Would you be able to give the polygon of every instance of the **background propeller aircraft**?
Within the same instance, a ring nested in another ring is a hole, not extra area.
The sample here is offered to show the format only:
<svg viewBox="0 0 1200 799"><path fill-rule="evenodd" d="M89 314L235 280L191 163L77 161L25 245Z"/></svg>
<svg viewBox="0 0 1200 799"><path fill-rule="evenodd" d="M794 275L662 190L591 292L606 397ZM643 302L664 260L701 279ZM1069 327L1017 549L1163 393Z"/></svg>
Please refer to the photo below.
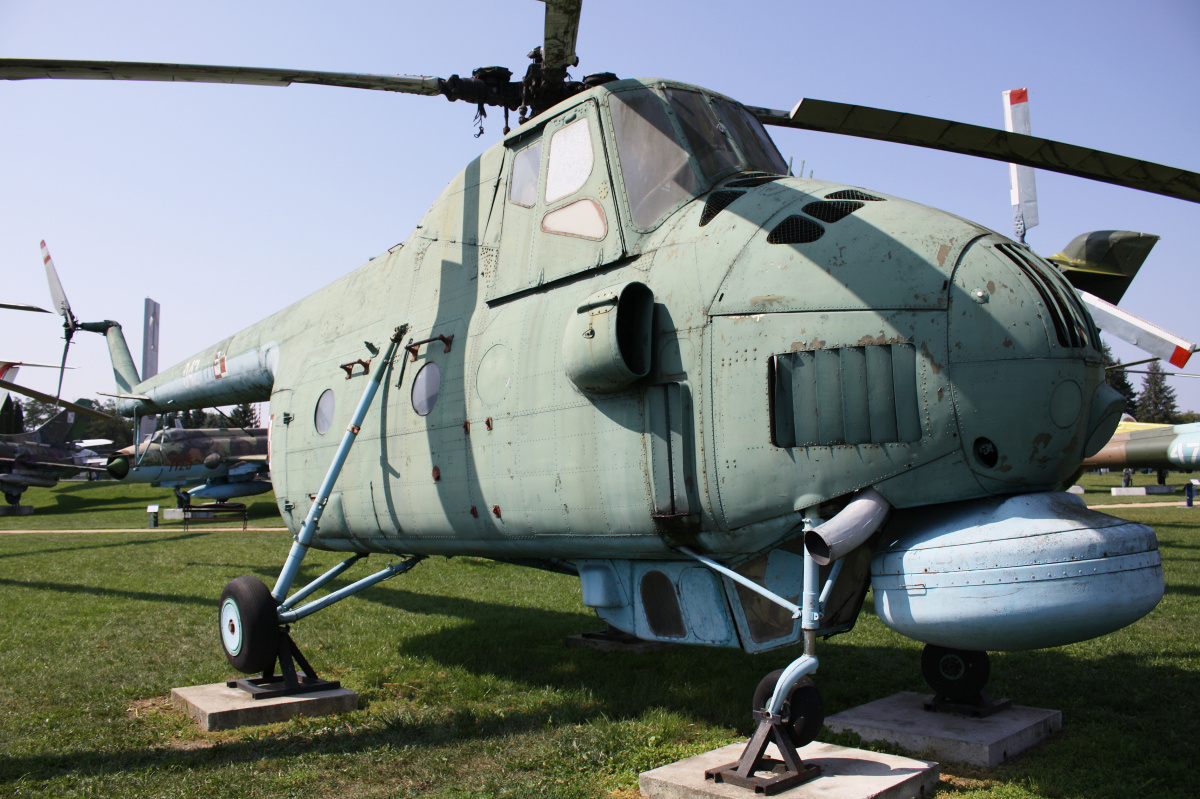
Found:
<svg viewBox="0 0 1200 799"><path fill-rule="evenodd" d="M561 77L573 60L578 3L547 3L545 63L516 85L490 67L467 81L233 68L6 60L0 77L127 77L184 81L317 82L532 107L533 117L465 166L405 241L327 287L144 382L139 380L117 327L106 331L125 410L138 413L271 399L271 460L281 509L297 540L272 591L255 578L236 578L221 597L221 637L231 663L245 671L268 670L291 650L279 628L436 554L472 554L579 573L585 602L613 625L650 639L764 651L804 640L806 653L758 692L759 722L802 744L821 728L814 638L850 628L870 584L883 621L927 646L926 674L945 700L979 699L986 650L1048 647L1103 634L1145 615L1163 594L1161 567L1152 530L1093 512L1056 492L1111 435L1125 401L1104 385L1098 331L1070 285L1053 265L983 226L867 187L788 176L788 165L759 123L843 132L967 152L1200 200L1196 174L933 120L805 100L793 112L746 108L720 94L675 81L598 79L577 86ZM369 552L403 553L408 559L306 605L302 601ZM291 583L309 546L351 553L347 562L294 594ZM937 566L947 551L960 555L950 571Z"/></svg>

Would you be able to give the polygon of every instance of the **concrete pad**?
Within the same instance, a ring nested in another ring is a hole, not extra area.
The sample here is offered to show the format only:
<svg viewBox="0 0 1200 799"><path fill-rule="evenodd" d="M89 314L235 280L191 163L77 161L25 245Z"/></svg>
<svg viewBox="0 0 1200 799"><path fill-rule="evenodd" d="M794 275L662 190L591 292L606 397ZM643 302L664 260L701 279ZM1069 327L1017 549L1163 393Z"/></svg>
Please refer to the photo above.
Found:
<svg viewBox="0 0 1200 799"><path fill-rule="evenodd" d="M1111 488L1111 496L1141 496L1155 494L1171 494L1175 493L1175 486L1171 485L1148 485L1150 486L1130 487L1115 487Z"/></svg>
<svg viewBox="0 0 1200 799"><path fill-rule="evenodd" d="M943 760L983 766L993 766L1012 758L1043 740L1062 727L1062 712L1016 705L986 718L969 717L924 710L924 704L933 696L902 691L892 696L835 714L825 719L826 726L835 732L852 731L866 741L888 741L910 752Z"/></svg>
<svg viewBox="0 0 1200 799"><path fill-rule="evenodd" d="M225 683L212 684L171 689L171 700L176 706L190 714L204 731L213 731L285 721L298 716L321 716L357 709L357 693L344 688L339 688L285 697L278 697L256 700L248 693L238 688L228 688Z"/></svg>
<svg viewBox="0 0 1200 799"><path fill-rule="evenodd" d="M34 510L34 506L18 505L6 505L0 505L0 516L25 516L32 515Z"/></svg>
<svg viewBox="0 0 1200 799"><path fill-rule="evenodd" d="M776 795L788 799L911 799L932 794L939 780L939 764L909 758L813 742L798 750L803 762L821 767L821 775ZM738 760L747 744L743 741L643 773L639 777L640 793L649 799L746 799L756 794L750 789L704 779L705 770L719 767ZM780 753L772 743L766 753L778 759Z"/></svg>

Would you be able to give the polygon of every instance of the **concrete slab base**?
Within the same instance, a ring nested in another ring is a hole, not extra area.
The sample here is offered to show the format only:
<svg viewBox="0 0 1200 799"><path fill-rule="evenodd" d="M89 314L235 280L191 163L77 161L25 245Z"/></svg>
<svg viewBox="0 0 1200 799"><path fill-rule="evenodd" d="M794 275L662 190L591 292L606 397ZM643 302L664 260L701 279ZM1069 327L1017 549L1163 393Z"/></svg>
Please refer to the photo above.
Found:
<svg viewBox="0 0 1200 799"><path fill-rule="evenodd" d="M932 795L939 778L938 763L814 742L798 750L804 763L820 766L821 775L776 795L787 799L910 799ZM743 741L643 773L638 777L641 794L649 799L745 799L756 795L752 790L704 779L705 770L722 766L739 759L746 745ZM773 744L768 746L768 755L779 758L779 753Z"/></svg>
<svg viewBox="0 0 1200 799"><path fill-rule="evenodd" d="M979 718L926 711L923 704L933 696L902 691L892 696L826 717L825 725L834 732L852 731L866 741L887 741L910 752L943 760L983 766L993 766L1012 758L1043 740L1062 727L1062 712L1016 705L989 717Z"/></svg>
<svg viewBox="0 0 1200 799"><path fill-rule="evenodd" d="M1155 494L1174 494L1176 486L1170 485L1149 485L1151 486L1129 487L1115 487L1111 488L1111 496L1141 496Z"/></svg>
<svg viewBox="0 0 1200 799"><path fill-rule="evenodd" d="M178 707L191 715L204 731L213 731L285 721L298 716L321 716L357 709L357 693L344 688L340 688L292 696L255 700L244 690L227 687L225 683L203 685L171 689L171 701Z"/></svg>
<svg viewBox="0 0 1200 799"><path fill-rule="evenodd" d="M9 505L5 504L0 506L0 517L7 516L25 516L32 515L34 510L34 506L16 505Z"/></svg>

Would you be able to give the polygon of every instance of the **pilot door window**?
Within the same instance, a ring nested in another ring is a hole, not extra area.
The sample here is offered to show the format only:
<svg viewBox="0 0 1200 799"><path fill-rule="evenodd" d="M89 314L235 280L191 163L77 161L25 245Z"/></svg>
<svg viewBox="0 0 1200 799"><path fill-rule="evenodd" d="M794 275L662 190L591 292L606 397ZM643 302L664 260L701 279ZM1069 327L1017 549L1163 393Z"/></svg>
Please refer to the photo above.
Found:
<svg viewBox="0 0 1200 799"><path fill-rule="evenodd" d="M550 143L544 202L548 207L581 191L589 183L595 164L594 148L588 118L582 118L567 124L550 136ZM594 199L582 198L548 211L542 219L541 229L546 232L599 241L607 236L607 222L603 209Z"/></svg>
<svg viewBox="0 0 1200 799"><path fill-rule="evenodd" d="M540 141L516 153L514 160L510 185L509 198L511 202L524 207L531 207L536 203L541 154L541 145Z"/></svg>

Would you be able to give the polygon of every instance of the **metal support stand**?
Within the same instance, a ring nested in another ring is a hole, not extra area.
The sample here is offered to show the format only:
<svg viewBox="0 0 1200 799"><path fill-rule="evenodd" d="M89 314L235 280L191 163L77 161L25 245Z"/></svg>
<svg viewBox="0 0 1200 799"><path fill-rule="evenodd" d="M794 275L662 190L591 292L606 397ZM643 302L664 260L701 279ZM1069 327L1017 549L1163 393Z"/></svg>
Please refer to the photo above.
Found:
<svg viewBox="0 0 1200 799"><path fill-rule="evenodd" d="M340 688L340 682L320 679L291 638L287 627L282 627L280 633L277 655L260 678L246 678L226 682L228 688L239 688L247 692L256 700L284 696L288 696ZM298 675L295 666L297 662L301 668L304 675ZM281 675L274 674L276 663L280 666Z"/></svg>
<svg viewBox="0 0 1200 799"><path fill-rule="evenodd" d="M705 771L704 778L752 789L758 794L775 795L812 779L820 774L820 767L812 764L805 764L799 755L786 729L787 717L773 714L768 711L755 711L753 716L759 722L755 733L738 761ZM766 747L773 742L782 756L781 760L766 755ZM770 776L757 776L757 772L769 772Z"/></svg>

